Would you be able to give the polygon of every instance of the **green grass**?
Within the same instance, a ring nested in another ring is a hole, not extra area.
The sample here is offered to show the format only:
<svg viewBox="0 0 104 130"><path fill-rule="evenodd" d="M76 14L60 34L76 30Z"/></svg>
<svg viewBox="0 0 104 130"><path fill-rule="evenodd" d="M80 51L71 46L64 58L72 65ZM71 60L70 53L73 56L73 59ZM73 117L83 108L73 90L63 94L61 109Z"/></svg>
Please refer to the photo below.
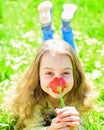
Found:
<svg viewBox="0 0 104 130"><path fill-rule="evenodd" d="M42 0L34 1L36 0L22 0L24 1L18 0L0 0L0 104L2 104L4 95L6 91L7 91L9 87L14 85L14 81L18 80L25 69L33 58L35 53L41 42L41 36L42 38L41 29L39 22L37 7ZM74 18L71 24L74 30L76 43L78 47L79 56L83 63L85 68L86 74L88 75L95 85L97 90L100 94L98 100L96 101L97 109L92 111L89 115L86 124L86 130L104 130L104 84L103 80L104 66L104 44L103 46L104 40L103 36L104 34L104 7L104 1L100 0L69 0L51 0L53 4L53 21L55 28L55 33L60 37L61 37L60 33L61 19L62 7L63 3L67 3L68 2L76 4L78 8ZM0 107L0 130L9 130L13 129L13 125L16 123L12 119L9 123L9 115L4 111L3 107Z"/></svg>

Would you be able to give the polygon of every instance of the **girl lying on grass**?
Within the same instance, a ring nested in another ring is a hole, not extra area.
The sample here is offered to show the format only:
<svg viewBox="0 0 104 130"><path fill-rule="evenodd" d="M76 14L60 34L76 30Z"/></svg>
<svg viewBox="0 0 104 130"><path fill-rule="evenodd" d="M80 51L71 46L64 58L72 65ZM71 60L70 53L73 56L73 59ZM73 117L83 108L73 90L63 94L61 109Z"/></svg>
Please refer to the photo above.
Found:
<svg viewBox="0 0 104 130"><path fill-rule="evenodd" d="M46 26L42 26L43 32L44 42L40 47L33 61L24 75L20 82L17 86L14 93L12 91L13 97L12 102L9 102L11 106L9 109L13 115L17 118L17 123L14 129L31 130L80 130L84 129L84 120L83 115L91 109L93 105L93 100L91 97L90 89L91 87L85 76L85 72L76 52L76 47L72 36L72 30L66 35L63 34L63 40L53 38L53 33L50 35L46 34L46 40L44 31L46 32L48 31L53 32L51 26L51 20L47 16L49 25L45 23ZM62 31L67 31L67 29L71 29L69 26L70 20L70 16L67 21L63 21ZM49 1L48 5L48 9L46 5L47 10L43 9L42 12L47 11L45 12L51 15L51 5ZM43 2L39 7L40 15L42 15L41 10L44 6ZM67 37L68 41L64 38ZM62 16L64 19L64 14ZM68 6L67 7L68 10ZM64 13L64 9L63 12Z"/></svg>
<svg viewBox="0 0 104 130"><path fill-rule="evenodd" d="M43 43L40 48L37 54L32 63L28 69L20 83L17 87L15 93L14 98L12 101L12 105L10 109L14 115L18 118L16 126L16 129L19 128L23 130L76 130L80 129L82 130L82 126L85 126L79 121L85 120L82 117L83 113L87 112L91 109L93 104L93 100L90 97L90 83L86 80L84 71L80 61L77 55L74 51L69 44L62 40L51 39L53 40L48 40ZM57 86L60 78L62 80L62 84L60 85L61 87L64 81L64 88L62 92L62 97L66 105L62 108L60 101L60 96L59 91L57 88L60 86Z"/></svg>

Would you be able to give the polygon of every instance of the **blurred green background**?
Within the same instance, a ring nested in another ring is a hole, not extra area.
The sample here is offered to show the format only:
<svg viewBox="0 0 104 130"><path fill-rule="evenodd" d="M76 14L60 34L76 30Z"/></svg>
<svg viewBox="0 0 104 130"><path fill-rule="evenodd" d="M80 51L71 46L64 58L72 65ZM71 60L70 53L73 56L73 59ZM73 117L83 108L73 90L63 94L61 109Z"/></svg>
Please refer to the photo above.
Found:
<svg viewBox="0 0 104 130"><path fill-rule="evenodd" d="M41 25L40 27L38 12L37 8L39 3L44 0L0 0L0 104L2 104L4 95L7 91L9 87L15 87L15 82L19 79L26 68L31 61L33 59L37 49L42 42ZM56 36L61 37L60 29L61 23L62 5L65 3L71 3L76 4L78 8L74 18L71 24L73 28L79 56L84 66L87 75L93 82L97 91L99 92L99 96L96 102L97 108L90 113L88 119L86 123L86 130L104 130L104 37L104 0L50 0L53 5L53 17L52 17L55 28L55 32ZM13 130L14 120L9 121L9 116L1 105L0 108L0 130Z"/></svg>

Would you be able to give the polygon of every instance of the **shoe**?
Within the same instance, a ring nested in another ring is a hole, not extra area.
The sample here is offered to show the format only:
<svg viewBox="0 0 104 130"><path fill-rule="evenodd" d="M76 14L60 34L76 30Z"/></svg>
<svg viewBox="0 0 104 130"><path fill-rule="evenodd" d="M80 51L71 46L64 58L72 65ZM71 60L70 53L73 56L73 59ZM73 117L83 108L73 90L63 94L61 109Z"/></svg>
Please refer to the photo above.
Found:
<svg viewBox="0 0 104 130"><path fill-rule="evenodd" d="M76 11L77 7L76 5L70 4L64 4L63 6L62 19L62 20L68 22L66 21L71 21Z"/></svg>
<svg viewBox="0 0 104 130"><path fill-rule="evenodd" d="M52 3L49 1L44 1L46 2L41 2L38 7L39 14L40 20L40 24L41 22L42 26L46 26L51 23L51 19L52 19L51 15L52 7Z"/></svg>

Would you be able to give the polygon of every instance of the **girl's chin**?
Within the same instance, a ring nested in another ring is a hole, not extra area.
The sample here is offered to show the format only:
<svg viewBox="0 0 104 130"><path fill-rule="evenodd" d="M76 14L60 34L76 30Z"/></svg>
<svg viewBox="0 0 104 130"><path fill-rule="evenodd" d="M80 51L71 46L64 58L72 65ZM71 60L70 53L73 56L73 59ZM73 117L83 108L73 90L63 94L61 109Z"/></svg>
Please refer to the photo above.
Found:
<svg viewBox="0 0 104 130"><path fill-rule="evenodd" d="M48 94L54 98L60 98L60 94L53 92L52 89L50 89ZM63 98L70 90L71 92L71 88L69 91L67 88L65 88L62 94Z"/></svg>
<svg viewBox="0 0 104 130"><path fill-rule="evenodd" d="M53 92L52 89L49 89L49 93L48 94L52 97L58 99L60 98L60 94ZM65 90L63 93L63 97L65 94Z"/></svg>
<svg viewBox="0 0 104 130"><path fill-rule="evenodd" d="M53 92L48 94L54 98L60 98L60 95L56 93Z"/></svg>
<svg viewBox="0 0 104 130"><path fill-rule="evenodd" d="M52 91L52 89L49 89L49 93L48 93L51 97L56 98L60 98L60 95L59 94Z"/></svg>

